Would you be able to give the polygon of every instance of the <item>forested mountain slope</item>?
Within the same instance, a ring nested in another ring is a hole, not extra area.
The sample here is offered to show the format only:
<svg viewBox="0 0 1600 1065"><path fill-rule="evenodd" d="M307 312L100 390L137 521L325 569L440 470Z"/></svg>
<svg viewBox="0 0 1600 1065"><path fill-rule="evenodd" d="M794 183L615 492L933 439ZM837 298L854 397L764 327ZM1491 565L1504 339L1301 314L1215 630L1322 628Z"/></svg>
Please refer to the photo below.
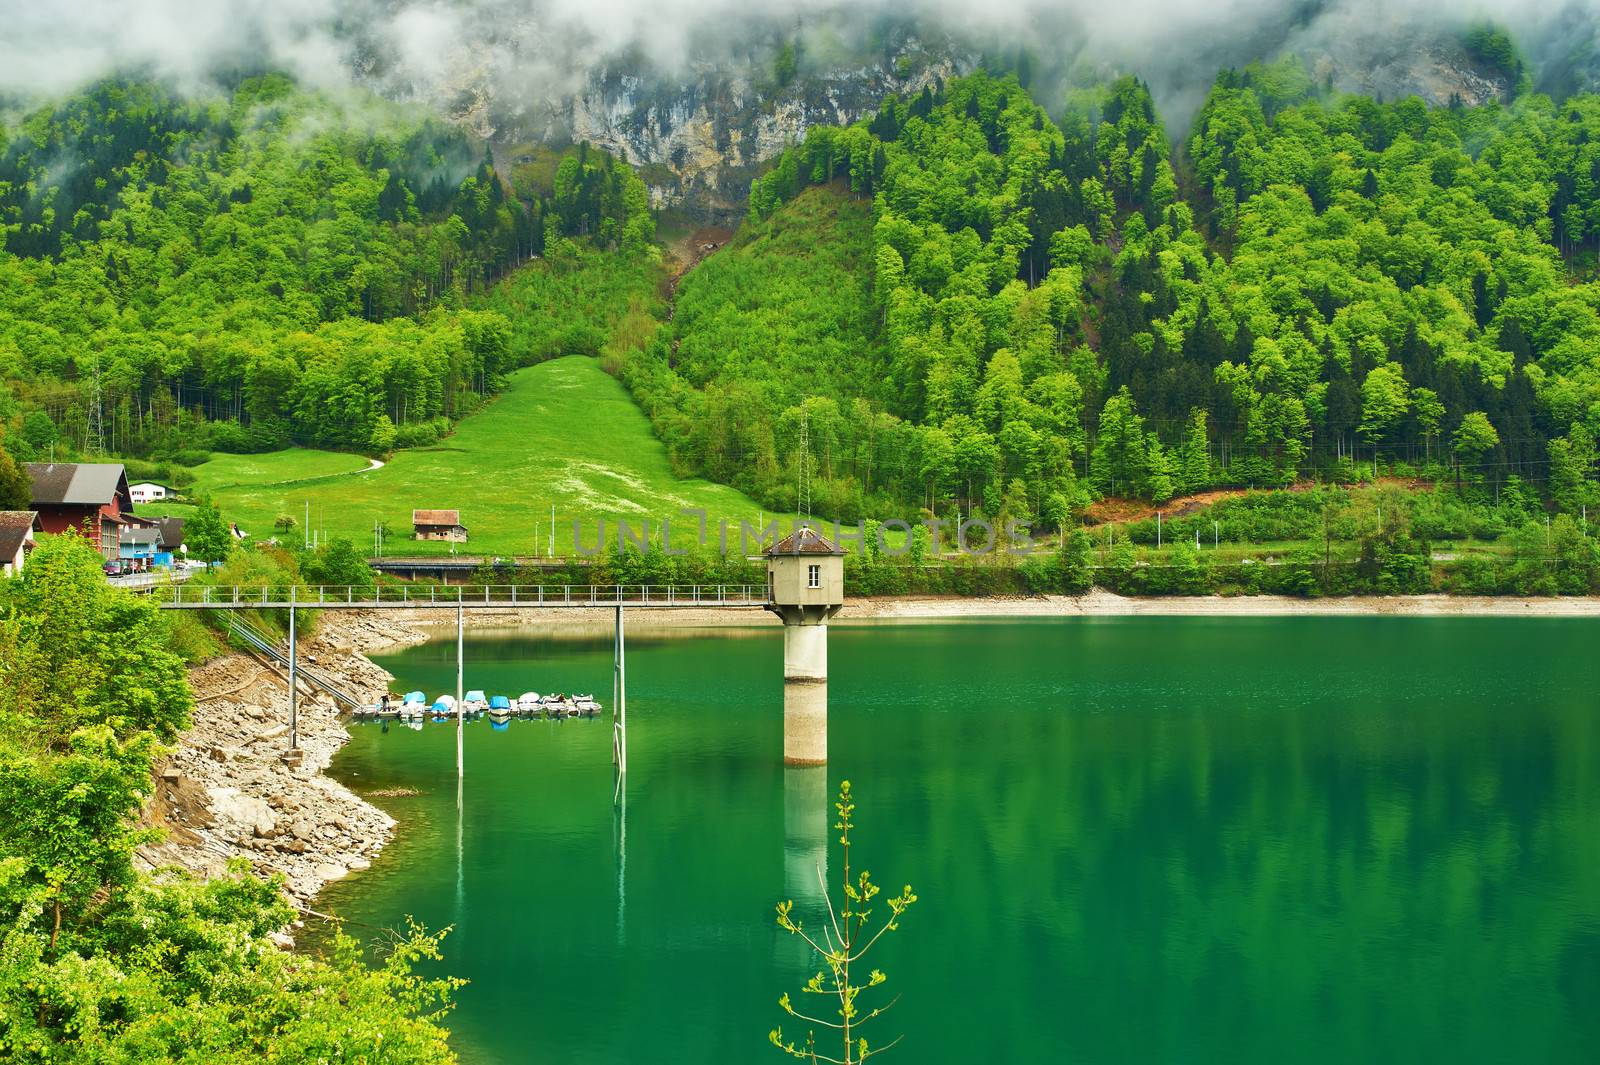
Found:
<svg viewBox="0 0 1600 1065"><path fill-rule="evenodd" d="M863 402L874 417L807 419L813 452L834 455L822 492L830 509L853 514L872 496L1062 522L1097 492L1164 498L1218 484L1283 485L1313 471L1350 478L1363 466L1455 460L1469 482L1554 481L1566 504L1593 495L1594 434L1600 427L1600 288L1591 278L1600 205L1593 138L1600 98L1526 96L1510 106L1444 107L1320 94L1302 67L1289 63L1221 74L1183 150L1175 152L1143 85L1131 78L1071 99L1058 123L1012 79L978 74L909 100L889 99L874 119L845 129L816 129L753 188L746 241L788 229L806 186L841 181L872 204L872 315L841 341L852 370L822 370L811 377L838 410ZM674 357L665 339L637 357L629 372L683 463L719 476L743 469L747 488L772 500L792 499L799 399L773 387L747 393L742 428L712 441L671 431L807 354L763 332L704 314L674 322L672 343L693 353L712 334L720 352L716 366ZM680 298L698 295L692 274Z"/></svg>
<svg viewBox="0 0 1600 1065"><path fill-rule="evenodd" d="M677 289L672 321L656 333L647 356L634 355L625 362L622 375L681 465L745 489L769 488L786 468L777 447L793 447L802 409L819 425L837 426L840 432L871 431L874 412L863 397L874 394L881 369L863 340L872 336L879 315L871 299L871 220L867 203L836 186L807 189L767 226L747 227L737 239L686 274ZM820 448L820 475L831 478L834 464L853 464L856 457L842 441L838 449Z"/></svg>
<svg viewBox="0 0 1600 1065"><path fill-rule="evenodd" d="M0 129L0 212L6 248L0 254L0 418L36 413L7 446L24 453L84 449L96 442L127 455L201 450L258 450L294 442L378 452L432 439L492 391L527 347L499 313L469 309L499 276L548 249L561 268L548 271L582 279L586 245L633 262L645 262L655 226L634 171L603 153L576 152L562 161L548 187L511 192L481 151L443 123L372 98L311 93L276 75L244 80L228 95L193 100L144 82L109 81Z"/></svg>

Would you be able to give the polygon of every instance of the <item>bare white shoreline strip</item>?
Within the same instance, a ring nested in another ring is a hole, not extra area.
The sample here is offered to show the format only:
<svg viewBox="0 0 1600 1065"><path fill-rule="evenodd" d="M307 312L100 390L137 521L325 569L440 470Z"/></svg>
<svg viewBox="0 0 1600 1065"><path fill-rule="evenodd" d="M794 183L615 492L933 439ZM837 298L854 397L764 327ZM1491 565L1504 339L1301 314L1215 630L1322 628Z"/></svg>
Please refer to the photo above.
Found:
<svg viewBox="0 0 1600 1065"><path fill-rule="evenodd" d="M878 597L849 600L834 624L1033 618L1192 617L1219 618L1321 616L1600 618L1600 597L1533 598L1432 595L1311 599L1277 596L1126 597L1098 590L1082 596L1000 597ZM547 635L587 637L610 628L613 618L611 608L525 608L517 610L481 610L467 613L467 626L480 631L509 631L535 627ZM628 612L629 630L661 633L710 628L753 632L778 626L777 619L763 611L684 608L657 611L639 608ZM408 629L437 636L441 627L455 624L447 611L390 611L388 619ZM382 646L368 646L368 652L383 652Z"/></svg>

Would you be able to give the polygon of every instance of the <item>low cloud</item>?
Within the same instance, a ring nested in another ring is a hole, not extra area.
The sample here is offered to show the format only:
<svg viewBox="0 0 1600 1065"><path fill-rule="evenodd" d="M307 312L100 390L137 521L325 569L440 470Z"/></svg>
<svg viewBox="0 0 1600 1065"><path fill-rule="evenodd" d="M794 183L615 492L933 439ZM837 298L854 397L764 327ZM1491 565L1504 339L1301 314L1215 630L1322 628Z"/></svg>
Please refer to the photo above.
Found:
<svg viewBox="0 0 1600 1065"><path fill-rule="evenodd" d="M468 84L526 104L572 91L597 69L631 67L667 77L726 55L758 56L773 40L826 26L864 48L885 25L913 23L983 47L1024 47L1055 70L1074 65L1137 71L1170 100L1209 82L1218 67L1283 50L1320 49L1337 40L1364 39L1381 49L1387 36L1420 25L1449 30L1486 17L1510 26L1533 55L1594 45L1600 0L1542 3L1525 0L1467 0L1443 10L1434 0L1127 0L995 0L979 5L963 0L784 0L760 4L742 0L71 0L55 5L6 0L0 37L0 91L21 96L56 95L113 72L149 72L187 86L201 86L221 73L267 66L285 69L309 84L328 86L362 80L393 95L444 99Z"/></svg>

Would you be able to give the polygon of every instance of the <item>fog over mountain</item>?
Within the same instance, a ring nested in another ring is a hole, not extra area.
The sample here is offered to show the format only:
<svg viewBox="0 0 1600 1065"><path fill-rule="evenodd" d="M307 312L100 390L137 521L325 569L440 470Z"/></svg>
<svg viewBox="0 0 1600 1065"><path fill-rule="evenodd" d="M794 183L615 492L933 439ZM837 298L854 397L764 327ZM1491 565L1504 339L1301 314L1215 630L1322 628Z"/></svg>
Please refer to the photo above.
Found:
<svg viewBox="0 0 1600 1065"><path fill-rule="evenodd" d="M317 86L365 85L391 97L424 102L499 145L587 139L657 168L651 182L658 202L734 207L752 170L815 122L852 122L890 92L911 92L985 62L1024 69L1036 96L1054 110L1068 85L1130 71L1147 80L1174 130L1182 129L1220 68L1292 52L1304 56L1320 82L1384 97L1415 93L1440 104L1456 96L1471 104L1508 93L1510 79L1466 54L1460 31L1488 19L1509 29L1537 72L1562 91L1592 87L1600 70L1600 0L1467 0L1447 7L1429 0L1000 0L977 5L958 0L465 0L73 0L59 6L2 0L5 32L0 38L0 93L23 100L63 93L108 73L149 73L195 89L244 71L275 67Z"/></svg>
<svg viewBox="0 0 1600 1065"><path fill-rule="evenodd" d="M810 42L821 61L870 48L888 25L909 26L985 47L1026 47L1051 67L1080 62L1131 69L1173 93L1211 77L1217 66L1284 49L1337 53L1348 39L1373 42L1423 26L1450 30L1487 18L1509 26L1538 60L1594 43L1600 0L1470 0L1445 6L1430 0L1194 0L993 0L979 6L954 0L796 0L760 3L718 0L75 0L54 6L7 0L0 46L0 86L12 92L59 92L113 71L144 68L190 83L244 63L283 66L312 83L337 83L355 76L372 77L391 90L428 95L468 80L487 81L499 92L556 95L578 89L595 70L621 64L671 76L702 62L745 56L787 36Z"/></svg>

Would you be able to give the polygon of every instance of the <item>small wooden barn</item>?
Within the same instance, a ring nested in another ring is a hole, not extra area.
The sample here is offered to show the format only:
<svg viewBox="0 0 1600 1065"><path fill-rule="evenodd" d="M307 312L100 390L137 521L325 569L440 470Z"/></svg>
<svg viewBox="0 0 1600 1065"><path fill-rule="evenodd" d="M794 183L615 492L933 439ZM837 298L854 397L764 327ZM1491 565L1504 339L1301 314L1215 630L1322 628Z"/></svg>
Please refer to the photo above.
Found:
<svg viewBox="0 0 1600 1065"><path fill-rule="evenodd" d="M413 511L414 539L418 541L438 541L464 543L468 541L468 529L461 523L459 510L451 509L421 509Z"/></svg>

